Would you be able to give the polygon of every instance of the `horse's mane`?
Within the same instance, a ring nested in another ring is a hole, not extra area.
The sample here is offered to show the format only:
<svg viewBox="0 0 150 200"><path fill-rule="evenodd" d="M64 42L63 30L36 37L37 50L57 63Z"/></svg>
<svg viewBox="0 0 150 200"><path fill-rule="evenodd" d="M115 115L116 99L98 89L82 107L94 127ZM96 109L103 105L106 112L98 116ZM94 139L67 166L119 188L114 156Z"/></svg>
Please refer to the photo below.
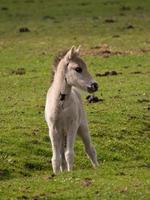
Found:
<svg viewBox="0 0 150 200"><path fill-rule="evenodd" d="M52 67L52 80L53 82L54 75L57 70L58 65L61 60L66 54L68 51L68 49L64 49L66 50L59 51L57 55L55 56Z"/></svg>
<svg viewBox="0 0 150 200"><path fill-rule="evenodd" d="M64 58L64 57L69 50L70 49L64 49L66 50L59 51L57 55L55 56L52 66L52 74L51 78L52 76L51 80L53 81L55 73L57 70L58 65L62 58ZM76 54L74 54L73 59L76 59L77 58Z"/></svg>

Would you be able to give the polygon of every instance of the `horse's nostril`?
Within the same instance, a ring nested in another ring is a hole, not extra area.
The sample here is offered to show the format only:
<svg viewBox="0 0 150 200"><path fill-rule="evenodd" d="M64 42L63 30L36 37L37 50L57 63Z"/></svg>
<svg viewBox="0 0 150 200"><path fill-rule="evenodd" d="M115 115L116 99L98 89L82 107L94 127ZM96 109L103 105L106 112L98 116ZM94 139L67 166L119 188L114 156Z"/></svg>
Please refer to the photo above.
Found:
<svg viewBox="0 0 150 200"><path fill-rule="evenodd" d="M91 84L87 89L89 93L90 93L94 92L98 90L98 84L95 82Z"/></svg>
<svg viewBox="0 0 150 200"><path fill-rule="evenodd" d="M95 82L91 84L91 88L96 91L98 90L98 84Z"/></svg>

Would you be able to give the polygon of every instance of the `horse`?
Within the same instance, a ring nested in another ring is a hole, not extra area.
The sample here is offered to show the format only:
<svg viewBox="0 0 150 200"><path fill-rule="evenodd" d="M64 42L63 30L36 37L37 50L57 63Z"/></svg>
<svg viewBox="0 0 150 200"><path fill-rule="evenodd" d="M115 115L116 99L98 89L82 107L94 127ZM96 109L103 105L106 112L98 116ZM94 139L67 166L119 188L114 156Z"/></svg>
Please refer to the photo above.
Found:
<svg viewBox="0 0 150 200"><path fill-rule="evenodd" d="M48 126L49 132L52 148L52 157L51 161L52 163L53 173L56 174L65 170L67 171L71 171L73 167L74 157L74 145L77 134L80 136L84 144L86 153L91 161L94 168L99 165L97 159L96 151L91 142L91 138L88 129L88 124L82 101L80 94L79 89L92 93L98 90L98 85L92 77L88 71L85 63L80 57L80 46L77 48L73 46L63 55L59 56L55 59L54 72L54 77L51 86L48 90L46 99L45 112L45 118Z"/></svg>

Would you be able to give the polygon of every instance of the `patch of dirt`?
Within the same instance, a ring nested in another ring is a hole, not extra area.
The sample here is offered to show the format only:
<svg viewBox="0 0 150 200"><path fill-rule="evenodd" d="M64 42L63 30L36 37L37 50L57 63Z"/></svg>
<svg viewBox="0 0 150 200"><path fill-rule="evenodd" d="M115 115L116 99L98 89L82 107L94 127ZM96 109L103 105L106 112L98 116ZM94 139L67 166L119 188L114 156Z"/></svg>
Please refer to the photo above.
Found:
<svg viewBox="0 0 150 200"><path fill-rule="evenodd" d="M111 36L114 38L119 38L120 36L121 35L116 35L118 34Z"/></svg>
<svg viewBox="0 0 150 200"><path fill-rule="evenodd" d="M87 187L91 185L92 183L92 179L90 178L83 178L85 179L81 180L81 184L82 186Z"/></svg>
<svg viewBox="0 0 150 200"><path fill-rule="evenodd" d="M41 198L41 197L37 195L33 197L32 196L32 200L40 200Z"/></svg>
<svg viewBox="0 0 150 200"><path fill-rule="evenodd" d="M45 199L51 199L48 194L44 193L41 194L32 196L32 200L43 200L41 199L45 200L43 199L47 200ZM55 195L55 192L54 193Z"/></svg>
<svg viewBox="0 0 150 200"><path fill-rule="evenodd" d="M142 184L142 183L138 181L134 181L133 184L134 188L135 186L136 188L141 186Z"/></svg>
<svg viewBox="0 0 150 200"><path fill-rule="evenodd" d="M26 0L25 3L34 3L34 0Z"/></svg>
<svg viewBox="0 0 150 200"><path fill-rule="evenodd" d="M134 120L138 119L138 117L134 115L128 114L128 120Z"/></svg>
<svg viewBox="0 0 150 200"><path fill-rule="evenodd" d="M129 192L128 191L128 187L127 186L123 188L119 188L118 191L118 192L123 193Z"/></svg>
<svg viewBox="0 0 150 200"><path fill-rule="evenodd" d="M128 69L129 67L129 65L124 65L123 68Z"/></svg>
<svg viewBox="0 0 150 200"><path fill-rule="evenodd" d="M109 45L104 43L105 44L98 45L100 46L91 47L91 49L86 52L86 54L95 55L103 56L104 57L108 57L114 55L126 55L127 53L128 52L114 51L113 51Z"/></svg>
<svg viewBox="0 0 150 200"><path fill-rule="evenodd" d="M106 23L113 23L117 21L113 18L108 18L103 21Z"/></svg>
<svg viewBox="0 0 150 200"><path fill-rule="evenodd" d="M135 72L131 72L131 74L144 74L140 71L133 71Z"/></svg>
<svg viewBox="0 0 150 200"><path fill-rule="evenodd" d="M23 171L18 172L25 177L31 177L31 174Z"/></svg>
<svg viewBox="0 0 150 200"><path fill-rule="evenodd" d="M29 197L25 195L23 195L18 197L17 196L17 200L24 200L29 199Z"/></svg>
<svg viewBox="0 0 150 200"><path fill-rule="evenodd" d="M86 6L90 4L89 2L83 2L78 4L81 6Z"/></svg>
<svg viewBox="0 0 150 200"><path fill-rule="evenodd" d="M24 68L18 68L16 69L11 71L11 74L20 75L24 75L26 72Z"/></svg>
<svg viewBox="0 0 150 200"><path fill-rule="evenodd" d="M32 131L33 136L34 135L38 135L39 133L39 129L38 128L34 128Z"/></svg>
<svg viewBox="0 0 150 200"><path fill-rule="evenodd" d="M22 33L26 32L30 32L30 29L27 27L21 27L20 29L19 27L19 32Z"/></svg>
<svg viewBox="0 0 150 200"><path fill-rule="evenodd" d="M145 49L141 48L140 51L144 53L150 52L150 49Z"/></svg>
<svg viewBox="0 0 150 200"><path fill-rule="evenodd" d="M115 55L119 56L119 55L123 56L130 55L139 55L145 53L149 53L150 51L150 49L136 49L132 50L122 51L118 50L120 51L112 50L112 49L108 44L104 43L101 44L90 48L91 49L84 50L82 54L83 56L85 55L100 56L107 58L111 56L115 56ZM118 38L118 35L117 36Z"/></svg>
<svg viewBox="0 0 150 200"><path fill-rule="evenodd" d="M147 99L138 99L137 102L140 103L149 103L150 101Z"/></svg>
<svg viewBox="0 0 150 200"><path fill-rule="evenodd" d="M117 95L113 96L114 99L121 99L121 96Z"/></svg>
<svg viewBox="0 0 150 200"><path fill-rule="evenodd" d="M115 174L118 176L125 176L126 174L122 171L118 172Z"/></svg>
<svg viewBox="0 0 150 200"><path fill-rule="evenodd" d="M96 46L91 48L91 49L94 53L102 55L106 57L110 55L111 54L111 50L108 44L101 44L100 46Z"/></svg>
<svg viewBox="0 0 150 200"><path fill-rule="evenodd" d="M45 17L44 15L42 19L45 20L49 20L47 19L53 20L57 19L53 16L50 16L46 15Z"/></svg>
<svg viewBox="0 0 150 200"><path fill-rule="evenodd" d="M123 11L128 11L132 9L128 6L122 6L120 9Z"/></svg>
<svg viewBox="0 0 150 200"><path fill-rule="evenodd" d="M88 95L86 98L88 102L88 103L92 103L103 102L104 100L105 99L101 99L93 95Z"/></svg>
<svg viewBox="0 0 150 200"><path fill-rule="evenodd" d="M130 24L125 27L127 29L132 29L136 28L132 25Z"/></svg>
<svg viewBox="0 0 150 200"><path fill-rule="evenodd" d="M1 10L5 11L9 9L7 7L3 7L2 6Z"/></svg>
<svg viewBox="0 0 150 200"><path fill-rule="evenodd" d="M123 73L118 73L118 72L114 70L112 71L107 71L103 73L96 73L97 78L99 75L99 77L106 76L112 76L121 74Z"/></svg>
<svg viewBox="0 0 150 200"><path fill-rule="evenodd" d="M53 172L53 174L50 174L52 175L48 177L49 180L54 178L56 176Z"/></svg>
<svg viewBox="0 0 150 200"><path fill-rule="evenodd" d="M24 165L24 166L26 169L35 170L41 170L42 168L42 164L38 163L36 163L26 162Z"/></svg>

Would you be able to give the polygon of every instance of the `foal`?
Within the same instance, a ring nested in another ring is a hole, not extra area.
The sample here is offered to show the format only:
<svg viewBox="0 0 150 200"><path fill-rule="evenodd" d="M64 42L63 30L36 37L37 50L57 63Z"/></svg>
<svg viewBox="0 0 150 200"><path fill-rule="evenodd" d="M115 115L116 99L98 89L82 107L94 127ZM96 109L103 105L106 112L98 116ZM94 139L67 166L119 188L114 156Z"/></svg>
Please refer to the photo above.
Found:
<svg viewBox="0 0 150 200"><path fill-rule="evenodd" d="M48 91L46 100L45 113L45 118L48 125L49 130L49 134L52 146L52 153L53 151L52 162L53 171L56 175L60 171L66 170L68 171L72 170L74 158L74 144L77 133L81 138L85 146L85 150L92 163L94 167L98 166L96 152L94 148L91 143L90 135L89 135L87 122L81 98L77 88L84 90L90 93L97 91L98 87L97 83L93 80L87 69L86 65L83 60L79 56L79 48L72 47L60 60L55 71L54 75L54 79L51 86Z"/></svg>

